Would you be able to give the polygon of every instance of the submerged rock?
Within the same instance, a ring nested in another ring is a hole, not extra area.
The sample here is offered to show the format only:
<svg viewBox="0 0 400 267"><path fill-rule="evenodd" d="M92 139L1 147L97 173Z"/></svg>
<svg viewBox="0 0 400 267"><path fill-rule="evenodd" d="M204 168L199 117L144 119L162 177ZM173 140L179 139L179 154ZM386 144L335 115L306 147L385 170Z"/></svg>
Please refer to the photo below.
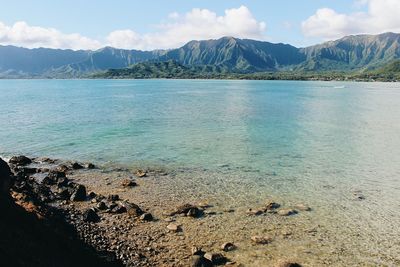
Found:
<svg viewBox="0 0 400 267"><path fill-rule="evenodd" d="M246 212L247 215L257 215L255 216L263 214L263 211L259 209L255 209L249 208Z"/></svg>
<svg viewBox="0 0 400 267"><path fill-rule="evenodd" d="M76 170L79 169L83 169L84 167L80 164L77 162L75 162L71 165L72 169Z"/></svg>
<svg viewBox="0 0 400 267"><path fill-rule="evenodd" d="M265 208L267 209L265 210L273 210L279 208L281 205L273 201L267 201L266 204Z"/></svg>
<svg viewBox="0 0 400 267"><path fill-rule="evenodd" d="M11 157L11 159L9 161L10 164L13 164L18 166L22 166L27 165L33 162L32 161L30 158L29 158L25 156L21 155L19 156L15 156Z"/></svg>
<svg viewBox="0 0 400 267"><path fill-rule="evenodd" d="M230 242L227 242L221 245L221 250L222 250L226 252L234 250L237 247L234 244Z"/></svg>
<svg viewBox="0 0 400 267"><path fill-rule="evenodd" d="M293 209L282 209L277 212L279 214L277 215L284 216L288 216L292 215L297 214L297 211Z"/></svg>
<svg viewBox="0 0 400 267"><path fill-rule="evenodd" d="M137 186L137 183L134 181L130 179L124 179L121 184L122 184L123 187L130 187Z"/></svg>
<svg viewBox="0 0 400 267"><path fill-rule="evenodd" d="M88 169L93 169L97 167L92 163L87 163L85 167Z"/></svg>
<svg viewBox="0 0 400 267"><path fill-rule="evenodd" d="M259 244L268 244L272 242L274 240L271 237L267 236L252 236L251 239L254 243Z"/></svg>
<svg viewBox="0 0 400 267"><path fill-rule="evenodd" d="M168 230L172 232L177 232L182 230L181 227L181 225L176 223L170 223L167 227Z"/></svg>
<svg viewBox="0 0 400 267"><path fill-rule="evenodd" d="M147 172L144 170L142 170L138 169L135 174L137 177L146 177L147 176Z"/></svg>
<svg viewBox="0 0 400 267"><path fill-rule="evenodd" d="M295 208L301 211L311 211L311 208L308 206L304 204L300 203L300 204L295 205Z"/></svg>

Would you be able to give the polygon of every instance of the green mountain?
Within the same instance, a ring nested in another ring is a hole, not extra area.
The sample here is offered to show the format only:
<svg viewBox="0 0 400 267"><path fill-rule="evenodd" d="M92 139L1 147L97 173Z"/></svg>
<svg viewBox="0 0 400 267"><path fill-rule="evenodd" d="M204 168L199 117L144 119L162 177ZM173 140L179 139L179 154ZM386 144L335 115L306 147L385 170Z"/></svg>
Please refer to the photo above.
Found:
<svg viewBox="0 0 400 267"><path fill-rule="evenodd" d="M296 48L290 45L282 44L274 44L266 42L244 39L239 39L231 37L224 37L217 40L196 41L192 41L180 48L169 51L164 55L157 59L160 61L174 60L184 65L190 66L207 65L211 65L223 68L230 71L237 72L250 72L270 70L277 70L286 66L298 64L305 60L305 56Z"/></svg>
<svg viewBox="0 0 400 267"><path fill-rule="evenodd" d="M327 42L322 44L300 49L300 51L306 55L306 61L300 64L296 69L301 70L319 71L334 70L349 70L362 69L369 70L382 66L395 59L400 58L400 34L390 33L385 33L378 35L364 35L348 36L338 40Z"/></svg>
<svg viewBox="0 0 400 267"><path fill-rule="evenodd" d="M160 71L171 74L175 72L161 69L165 67L170 67L174 70L180 69L184 72L198 71L200 76L206 73L226 74L227 73L246 74L264 72L283 72L287 73L318 72L352 72L365 73L378 69L395 60L400 59L400 34L392 33L386 33L378 35L362 35L348 36L335 41L326 42L321 44L304 48L299 48L286 44L275 44L267 42L229 37L225 37L215 40L192 41L177 49L167 50L144 51L119 49L108 47L94 51L81 51L49 49L42 48L36 49L29 49L10 46L0 46L0 78L38 78L71 78L88 77L98 72L104 74L105 70L112 69L116 73L115 69L126 69L132 76L132 71L138 67L139 75L145 75L144 69L152 69L157 75L161 75ZM167 62L164 64L153 64L158 62ZM150 64L134 64L148 62Z"/></svg>

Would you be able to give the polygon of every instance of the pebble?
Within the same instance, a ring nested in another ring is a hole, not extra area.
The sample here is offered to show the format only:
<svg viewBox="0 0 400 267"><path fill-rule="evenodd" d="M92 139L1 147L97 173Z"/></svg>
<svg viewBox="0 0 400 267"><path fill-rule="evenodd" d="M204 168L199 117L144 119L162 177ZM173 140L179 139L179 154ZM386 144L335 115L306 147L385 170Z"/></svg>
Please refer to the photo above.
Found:
<svg viewBox="0 0 400 267"><path fill-rule="evenodd" d="M174 223L170 223L167 227L168 230L172 232L176 232L181 231L181 225L179 224Z"/></svg>
<svg viewBox="0 0 400 267"><path fill-rule="evenodd" d="M273 239L271 237L267 236L252 236L251 239L254 243L259 244L267 244L271 243Z"/></svg>
<svg viewBox="0 0 400 267"><path fill-rule="evenodd" d="M225 251L226 252L234 250L236 246L232 243L231 242L227 242L221 245L221 250Z"/></svg>
<svg viewBox="0 0 400 267"><path fill-rule="evenodd" d="M297 211L293 209L282 209L277 212L279 214L277 215L284 216L288 216L293 215L297 213Z"/></svg>

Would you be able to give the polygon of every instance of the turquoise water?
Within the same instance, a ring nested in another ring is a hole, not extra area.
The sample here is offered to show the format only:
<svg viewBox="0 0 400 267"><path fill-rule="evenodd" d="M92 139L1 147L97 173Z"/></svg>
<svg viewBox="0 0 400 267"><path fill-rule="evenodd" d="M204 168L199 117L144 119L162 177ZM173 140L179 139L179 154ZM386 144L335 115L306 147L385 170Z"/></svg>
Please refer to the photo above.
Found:
<svg viewBox="0 0 400 267"><path fill-rule="evenodd" d="M240 190L231 186L231 196L241 196L248 200L246 191L252 191L251 195L260 199L271 194L301 200L321 209L319 215L328 221L339 215L345 224L359 234L368 233L362 241L364 245L386 255L386 263L393 263L393 255L399 255L400 145L400 84L379 83L257 81L151 80L0 80L0 155L22 154L88 161L104 164L130 165L134 164L155 165L204 171L211 182L244 181ZM366 199L359 202L352 201L354 190L362 192Z"/></svg>

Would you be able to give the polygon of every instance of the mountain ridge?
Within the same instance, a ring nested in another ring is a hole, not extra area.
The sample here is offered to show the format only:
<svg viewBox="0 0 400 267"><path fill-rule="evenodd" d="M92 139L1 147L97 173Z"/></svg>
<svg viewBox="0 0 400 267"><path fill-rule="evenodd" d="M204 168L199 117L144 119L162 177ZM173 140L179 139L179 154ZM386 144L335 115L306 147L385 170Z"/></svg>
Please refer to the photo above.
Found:
<svg viewBox="0 0 400 267"><path fill-rule="evenodd" d="M269 71L273 72L284 71L310 71L314 72L323 71L368 71L376 69L392 61L400 58L400 34L390 32L377 35L352 35L308 47L298 48L289 44L276 43L231 37L224 37L217 39L191 41L179 48L167 50L158 50L148 51L121 49L106 47L94 51L86 50L77 50L41 48L30 49L11 46L0 46L0 78L77 78L86 77L98 72L103 72L109 69L122 69L143 62L154 62L175 61L188 68L197 67L212 66L219 71L237 73L252 73Z"/></svg>

